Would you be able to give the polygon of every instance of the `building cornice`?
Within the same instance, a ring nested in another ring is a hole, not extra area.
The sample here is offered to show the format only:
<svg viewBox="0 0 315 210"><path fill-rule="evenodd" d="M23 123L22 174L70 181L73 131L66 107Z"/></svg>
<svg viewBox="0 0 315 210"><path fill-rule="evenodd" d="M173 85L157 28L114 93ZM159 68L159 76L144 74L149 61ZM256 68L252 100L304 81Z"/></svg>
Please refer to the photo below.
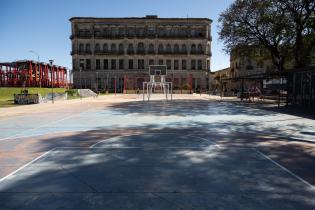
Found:
<svg viewBox="0 0 315 210"><path fill-rule="evenodd" d="M134 21L145 20L154 22L165 21L205 21L206 21L210 23L214 22L211 19L207 18L157 18L139 17L125 17L119 18L109 17L105 18L95 17L73 17L68 20L71 22L78 20L81 21L111 21L111 20L115 21L119 21L134 20Z"/></svg>

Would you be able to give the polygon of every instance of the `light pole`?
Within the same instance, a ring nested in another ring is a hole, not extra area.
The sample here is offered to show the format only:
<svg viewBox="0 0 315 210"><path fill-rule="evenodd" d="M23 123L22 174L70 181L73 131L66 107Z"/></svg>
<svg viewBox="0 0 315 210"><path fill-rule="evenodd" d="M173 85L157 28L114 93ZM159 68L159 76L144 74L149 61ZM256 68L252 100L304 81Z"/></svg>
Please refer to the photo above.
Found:
<svg viewBox="0 0 315 210"><path fill-rule="evenodd" d="M82 87L82 79L81 76L82 68L81 64L79 68L80 76L79 74L80 78L80 94L79 92L80 96L81 101L82 99L82 91L81 93L82 89L81 91Z"/></svg>
<svg viewBox="0 0 315 210"><path fill-rule="evenodd" d="M210 88L210 83L208 73L208 69L205 73L206 81L206 85L205 90L206 94L210 93L208 92Z"/></svg>
<svg viewBox="0 0 315 210"><path fill-rule="evenodd" d="M51 69L51 81L52 95L52 104L54 104L54 100L53 89L53 60L49 60L50 65Z"/></svg>
<svg viewBox="0 0 315 210"><path fill-rule="evenodd" d="M29 50L29 52L34 54L37 55L38 67L38 71L40 69L39 56L40 55L36 52L32 50ZM39 77L39 85L41 89L41 75L42 77L40 70L39 72L40 76Z"/></svg>
<svg viewBox="0 0 315 210"><path fill-rule="evenodd" d="M81 75L82 69L81 65L79 69L80 75L79 74L80 80L80 89L82 89L82 80Z"/></svg>
<svg viewBox="0 0 315 210"><path fill-rule="evenodd" d="M96 71L96 90L98 93L98 73L100 72Z"/></svg>

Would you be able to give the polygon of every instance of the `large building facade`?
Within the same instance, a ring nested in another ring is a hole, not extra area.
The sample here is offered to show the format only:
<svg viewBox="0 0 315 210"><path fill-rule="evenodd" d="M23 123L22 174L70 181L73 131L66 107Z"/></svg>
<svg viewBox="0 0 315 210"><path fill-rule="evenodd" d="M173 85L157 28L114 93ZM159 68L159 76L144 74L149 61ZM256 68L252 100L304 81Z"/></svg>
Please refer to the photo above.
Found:
<svg viewBox="0 0 315 210"><path fill-rule="evenodd" d="M166 65L168 73L167 80L173 82L175 90L189 89L193 91L196 90L207 90L209 87L211 48L211 20L206 18L159 18L156 16L148 16L141 18L96 18L74 17L70 19L72 31L71 40L72 44L73 82L75 87L80 88L88 88L98 90L106 90L119 92L138 89L142 89L142 82L149 80L148 70L149 65Z"/></svg>

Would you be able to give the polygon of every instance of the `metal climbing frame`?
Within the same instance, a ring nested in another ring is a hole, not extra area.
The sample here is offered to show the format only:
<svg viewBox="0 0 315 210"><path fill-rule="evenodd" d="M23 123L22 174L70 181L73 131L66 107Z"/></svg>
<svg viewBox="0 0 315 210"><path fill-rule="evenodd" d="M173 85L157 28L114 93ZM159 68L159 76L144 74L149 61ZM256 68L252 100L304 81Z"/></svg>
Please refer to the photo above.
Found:
<svg viewBox="0 0 315 210"><path fill-rule="evenodd" d="M49 87L53 84L54 87L64 87L68 86L67 77L67 69L64 67L53 65L51 68L50 64L42 62L39 63L35 61L29 60L23 60L19 61L3 63L0 63L0 86L9 87L20 87L24 86L31 87Z"/></svg>

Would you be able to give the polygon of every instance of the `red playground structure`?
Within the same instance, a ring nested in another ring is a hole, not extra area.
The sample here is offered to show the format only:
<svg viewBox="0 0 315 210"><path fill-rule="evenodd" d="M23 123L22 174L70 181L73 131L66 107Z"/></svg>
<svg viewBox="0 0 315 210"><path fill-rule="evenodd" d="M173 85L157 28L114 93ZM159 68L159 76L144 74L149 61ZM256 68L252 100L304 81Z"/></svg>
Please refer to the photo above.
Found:
<svg viewBox="0 0 315 210"><path fill-rule="evenodd" d="M5 63L0 63L0 87L51 87L53 84L53 87L68 87L68 82L67 71L66 67L56 66L57 65L50 66L50 64L41 62L37 62L32 60L22 60L18 61Z"/></svg>

